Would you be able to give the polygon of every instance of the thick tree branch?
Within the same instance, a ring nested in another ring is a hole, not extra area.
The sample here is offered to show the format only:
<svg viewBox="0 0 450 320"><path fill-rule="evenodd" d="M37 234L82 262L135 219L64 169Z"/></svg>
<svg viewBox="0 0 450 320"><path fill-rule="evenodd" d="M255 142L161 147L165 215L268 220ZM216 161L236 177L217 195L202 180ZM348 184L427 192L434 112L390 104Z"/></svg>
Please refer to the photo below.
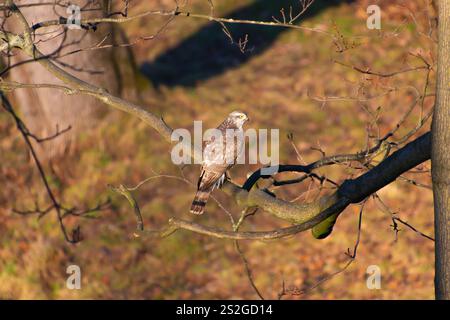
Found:
<svg viewBox="0 0 450 320"><path fill-rule="evenodd" d="M430 158L431 146L431 134L428 132L411 142L388 157L377 166L357 178L345 181L334 194L322 197L317 202L300 205L275 198L274 196L263 190L255 188L248 191L228 181L222 189L234 198L238 205L243 208L258 207L278 218L292 222L293 226L270 231L242 232L229 231L175 218L170 219L167 226L160 230L143 230L141 215L138 204L128 190L122 186L113 190L125 196L131 204L138 219L137 229L135 233L136 236L166 237L178 230L187 230L205 235L223 239L242 240L266 240L282 238L313 228L329 217L337 216L350 204L360 202L378 190L389 184L402 174Z"/></svg>
<svg viewBox="0 0 450 320"><path fill-rule="evenodd" d="M234 239L273 239L297 233L312 228L325 219L338 215L351 203L357 203L396 179L401 174L430 158L431 143L430 134L427 133L394 153L368 172L355 179L345 181L334 194L324 196L312 203L298 204L278 199L268 192L251 187L261 175L256 176L256 180L246 183L243 188L229 182L224 187L225 192L233 196L239 206L244 208L253 207L258 207L278 218L294 223L292 227L266 232L229 232L211 227L207 227L181 220L173 219L169 222L169 228L159 235L165 235L178 229L185 229L212 236ZM167 141L171 142L172 129L159 117L140 106L112 95L105 90L81 80L68 73L43 55L36 47L32 41L32 32L25 19L19 10L12 1L6 1L13 13L20 21L24 29L22 34L12 34L0 30L0 48L6 48L17 47L46 68L51 73L65 84L62 86L52 85L71 94L78 93L92 96L108 105L137 117L152 127ZM299 171L309 173L319 166L332 164L340 161L361 160L380 149L387 137L374 148L364 153L325 158L308 166L290 165L280 166L281 171ZM12 89L19 87L10 83L0 82L0 87ZM199 150L194 150L194 154L199 155Z"/></svg>

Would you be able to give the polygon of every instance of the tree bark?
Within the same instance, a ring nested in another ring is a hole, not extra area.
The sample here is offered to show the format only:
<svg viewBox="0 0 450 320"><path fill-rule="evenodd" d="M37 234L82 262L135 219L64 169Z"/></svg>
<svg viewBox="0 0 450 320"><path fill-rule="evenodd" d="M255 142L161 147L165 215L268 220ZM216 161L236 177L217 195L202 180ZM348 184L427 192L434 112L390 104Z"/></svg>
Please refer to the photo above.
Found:
<svg viewBox="0 0 450 320"><path fill-rule="evenodd" d="M438 25L438 48L436 102L433 118L432 129L432 172L434 201L435 221L435 289L436 299L450 299L450 152L449 148L450 142L450 0L438 0L438 7L439 16Z"/></svg>
<svg viewBox="0 0 450 320"><path fill-rule="evenodd" d="M55 134L57 124L61 131L69 126L73 129L56 138L34 146L42 160L64 155L76 142L78 135L93 127L103 118L105 111L97 100L91 97L68 96L62 92L56 92L51 89L17 91L14 97L23 115L23 119L32 133L40 137L44 137ZM66 56L57 60L67 65L60 65L63 69L79 78L104 88L116 95L120 95L123 88L121 76L130 72L131 68L124 48L109 48L100 50L90 50ZM76 44L60 50L61 56L78 48L88 48L98 43L108 34L112 34L104 44L127 41L120 38L120 26L112 24L101 24L96 31L71 29L66 30L65 44L76 42ZM57 79L37 62L32 62L13 68L10 73L10 79L23 83L45 83L62 84ZM63 30L63 26L57 26L38 31L35 37L36 46L45 54L49 54L58 49L64 36L54 37L57 33ZM31 26L35 23L59 18L52 8L46 5L20 9ZM30 58L20 52L12 57L12 64L25 61ZM92 13L82 11L82 19L100 15L97 10ZM13 20L8 22L10 28L15 31L20 31L21 27ZM67 16L66 9L57 7L56 11L63 16ZM92 8L96 8L100 2L105 6L108 1L91 2ZM86 1L74 0L70 3L82 6ZM44 3L49 1L39 0L32 3ZM58 31L53 34L49 31Z"/></svg>

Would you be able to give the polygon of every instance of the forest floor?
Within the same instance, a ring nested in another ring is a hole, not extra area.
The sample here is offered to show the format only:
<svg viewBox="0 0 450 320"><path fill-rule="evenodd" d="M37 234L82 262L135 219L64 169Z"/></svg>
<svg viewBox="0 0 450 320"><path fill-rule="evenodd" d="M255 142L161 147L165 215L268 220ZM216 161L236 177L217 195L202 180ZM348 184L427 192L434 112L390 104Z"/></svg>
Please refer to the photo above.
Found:
<svg viewBox="0 0 450 320"><path fill-rule="evenodd" d="M236 40L248 33L247 52L242 53L215 24L206 20L178 17L154 40L141 42L133 48L141 73L138 78L141 102L175 128L192 128L194 120L203 120L205 127L216 127L231 110L245 110L251 118L251 128L280 128L280 163L312 162L322 156L315 148L321 148L327 155L358 152L366 147L368 134L383 136L396 125L414 98L415 90L423 92L427 70L401 73L393 77L381 77L360 73L334 61L382 72L393 72L422 64L411 53L420 53L429 60L435 47L411 18L410 12L396 2L382 1L383 34L366 28L366 1L313 7L301 25L326 29L337 38L309 31L263 27L234 26L229 28ZM25 217L11 212L13 207L24 210L33 206L37 198L44 208L46 196L37 172L9 115L0 111L0 177L2 188L0 195L0 298L75 299L82 298L149 299L253 299L257 297L246 276L244 265L232 242L181 231L165 239L137 239L132 236L135 220L127 201L109 190L108 184L132 186L148 177L161 175L180 176L180 170L170 160L170 148L153 130L138 120L118 111L109 110L108 119L84 134L74 152L49 170L52 186L65 204L88 208L110 197L112 206L107 210L93 213L87 218L67 218L68 226L80 225L84 240L74 246L64 241L54 211L39 219L33 215ZM287 299L433 299L434 243L402 225L396 238L391 215L371 198L364 207L361 236L356 259L345 271L299 296L286 295ZM324 240L315 240L308 231L283 240L271 241L242 241L241 246L251 267L255 283L265 298L277 298L284 282L286 287L308 288L342 268L348 262L347 249L352 250L357 237L360 205L351 205L340 217L332 234ZM191 185L172 178L155 178L134 192L142 211L147 229L162 227L171 216L203 223L231 229L226 213L211 201L204 216L192 217L189 211L199 171L199 166L189 166L182 171ZM433 206L431 190L398 180L377 193L390 210L425 234L433 236ZM264 18L279 14L274 2L241 0L216 5L215 14L221 16ZM153 17L123 24L129 38L153 34L165 20ZM318 193L305 182L277 191L278 196L301 203L313 201ZM242 230L268 230L289 225L261 211L246 221ZM335 166L318 172L339 182L364 172L345 166ZM78 264L82 272L82 290L66 289L66 266ZM381 290L371 290L366 287L367 267L377 265L381 272ZM416 125L421 113L418 106L393 138L399 138ZM240 184L258 165L243 165L233 169L230 175ZM171 8L173 2L160 0L149 4L142 0L133 12L153 8ZM231 199L219 190L213 194L237 218L240 213ZM188 7L191 12L209 13L208 1L195 1ZM429 173L412 173L404 176L430 186ZM432 96L424 100L425 113L433 105ZM432 93L435 74L431 71L428 92ZM291 132L301 160L287 138ZM430 169L427 161L417 171ZM415 137L430 129L428 123ZM405 3L414 11L417 4Z"/></svg>

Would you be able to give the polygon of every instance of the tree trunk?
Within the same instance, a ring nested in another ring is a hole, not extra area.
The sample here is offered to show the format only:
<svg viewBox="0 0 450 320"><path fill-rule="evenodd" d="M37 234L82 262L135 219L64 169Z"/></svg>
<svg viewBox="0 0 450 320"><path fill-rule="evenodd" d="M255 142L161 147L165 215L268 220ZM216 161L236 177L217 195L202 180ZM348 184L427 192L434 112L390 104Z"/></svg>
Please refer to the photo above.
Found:
<svg viewBox="0 0 450 320"><path fill-rule="evenodd" d="M92 97L80 96L70 96L61 91L56 91L52 89L27 89L14 92L15 103L22 112L24 121L32 133L42 137L50 136L55 133L57 124L61 131L71 125L72 130L54 139L35 146L42 160L64 155L69 148L73 147L79 135L97 124L102 118L106 111L102 104ZM105 88L110 92L117 95L121 93L123 86L121 75L129 73L127 69L131 69L129 60L124 53L128 49L118 48L109 48L100 50L90 50L66 56L57 60L65 65L59 65L75 76L92 84ZM111 24L103 24L98 26L98 31L70 29L66 31L65 44L75 43L61 51L62 54L81 48L88 48L98 43L108 34L112 34L104 44L115 42L115 37L121 37L119 26ZM36 62L24 64L11 70L10 76L11 80L24 83L49 83L60 84L62 83ZM63 26L40 29L36 36L36 45L45 55L53 52L60 46L62 37L55 37L55 30L62 32ZM52 7L44 5L20 9L30 24L58 18ZM29 59L24 55L19 53L11 59L14 64ZM56 11L62 16L67 16L65 8L56 7ZM83 5L87 1L75 0L71 4ZM81 18L90 18L89 12L82 12ZM101 1L91 2L91 7L96 8ZM14 29L21 27L13 23L10 27ZM44 3L49 1L39 0L32 3ZM124 39L117 39L117 42L128 42ZM109 1L103 1L103 6ZM92 14L99 15L98 11Z"/></svg>
<svg viewBox="0 0 450 320"><path fill-rule="evenodd" d="M434 201L435 221L435 287L436 299L450 299L450 148L449 150L450 142L450 0L438 0L438 7L439 16L438 27L438 38L439 36L438 48L436 102L433 118L432 129L432 172Z"/></svg>

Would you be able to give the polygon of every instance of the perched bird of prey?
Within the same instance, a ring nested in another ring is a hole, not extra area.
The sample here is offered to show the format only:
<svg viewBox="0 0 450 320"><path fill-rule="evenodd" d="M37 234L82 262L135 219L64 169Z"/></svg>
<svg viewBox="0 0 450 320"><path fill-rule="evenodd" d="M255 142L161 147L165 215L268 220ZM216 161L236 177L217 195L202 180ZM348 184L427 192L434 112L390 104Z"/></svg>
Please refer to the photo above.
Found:
<svg viewBox="0 0 450 320"><path fill-rule="evenodd" d="M238 111L233 111L217 128L217 133L220 133L221 139L213 138L205 143L203 151L203 159L201 171L197 187L197 192L192 203L190 211L195 214L202 214L211 192L217 187L219 187L224 183L226 171L234 165L237 158L243 150L244 145L243 132L243 126L245 122L249 120L246 114ZM235 136L243 138L230 138L230 132L234 132ZM227 136L229 141L227 142Z"/></svg>

